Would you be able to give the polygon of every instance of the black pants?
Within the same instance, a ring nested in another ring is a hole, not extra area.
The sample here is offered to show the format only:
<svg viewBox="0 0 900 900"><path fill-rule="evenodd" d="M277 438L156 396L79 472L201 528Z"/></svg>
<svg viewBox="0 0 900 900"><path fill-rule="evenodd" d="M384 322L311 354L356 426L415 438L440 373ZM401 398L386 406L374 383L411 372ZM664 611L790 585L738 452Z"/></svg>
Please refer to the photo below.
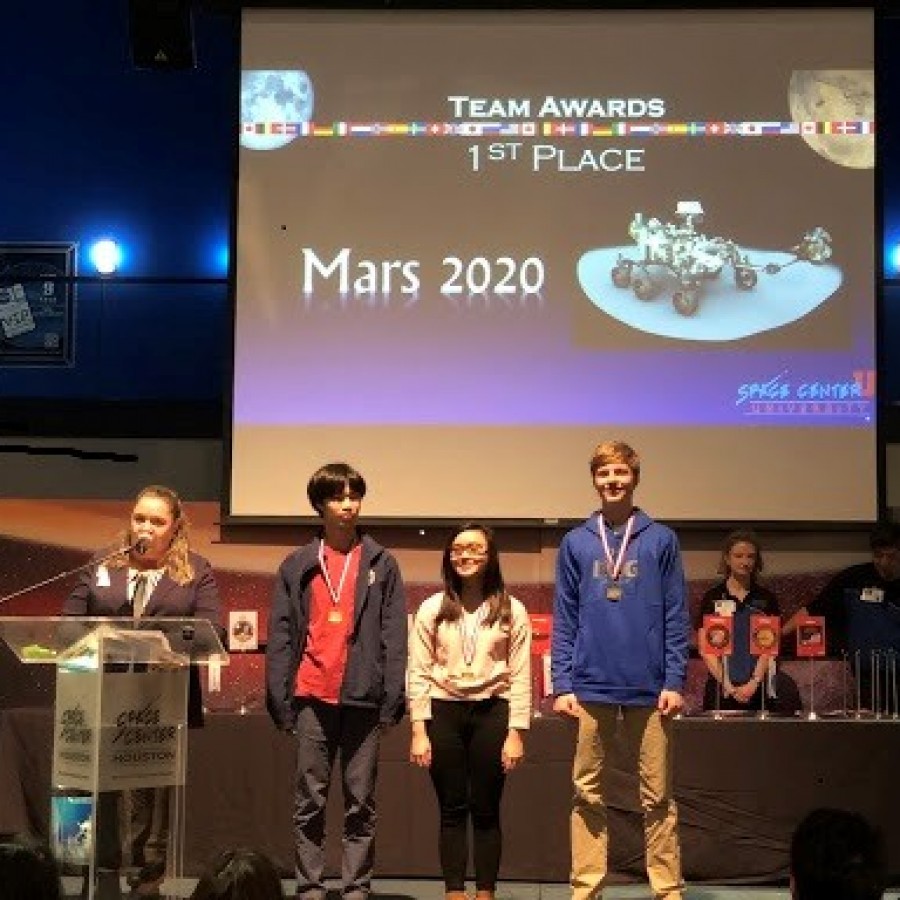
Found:
<svg viewBox="0 0 900 900"><path fill-rule="evenodd" d="M150 862L165 862L168 841L171 789L163 787L134 789L123 791L107 791L99 793L96 822L95 865L100 869L120 869L124 864L140 869Z"/></svg>
<svg viewBox="0 0 900 900"><path fill-rule="evenodd" d="M501 759L502 747L508 732L509 708L507 701L493 698L480 701L432 700L432 718L426 727L432 746L431 778L436 791L440 812L439 848L442 871L447 891L463 891L469 854L468 821L472 821L476 890L495 890L500 861L502 842L500 823L500 806L505 780Z"/></svg>

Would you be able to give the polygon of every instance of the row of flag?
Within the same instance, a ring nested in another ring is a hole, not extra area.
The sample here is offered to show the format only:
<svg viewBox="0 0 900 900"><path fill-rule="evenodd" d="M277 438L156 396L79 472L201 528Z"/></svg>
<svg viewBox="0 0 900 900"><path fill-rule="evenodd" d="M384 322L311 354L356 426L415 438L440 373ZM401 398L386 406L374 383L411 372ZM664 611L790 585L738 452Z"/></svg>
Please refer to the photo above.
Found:
<svg viewBox="0 0 900 900"><path fill-rule="evenodd" d="M864 136L875 134L875 122L871 120L851 120L847 121L816 121L672 122L622 121L597 123L580 121L526 122L451 122L447 123L395 122L360 123L342 122L319 124L311 122L243 122L242 130L243 135L272 135L321 137L376 136L548 137L683 136L739 136L818 135Z"/></svg>

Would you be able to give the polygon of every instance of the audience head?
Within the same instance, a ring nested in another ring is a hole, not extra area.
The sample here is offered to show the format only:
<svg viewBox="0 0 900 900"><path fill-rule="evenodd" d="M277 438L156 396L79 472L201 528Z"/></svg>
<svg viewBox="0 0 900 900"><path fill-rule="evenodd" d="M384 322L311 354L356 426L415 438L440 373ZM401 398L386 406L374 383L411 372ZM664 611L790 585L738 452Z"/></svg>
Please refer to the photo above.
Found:
<svg viewBox="0 0 900 900"><path fill-rule="evenodd" d="M200 879L191 895L191 900L283 900L284 895L280 876L271 861L263 854L254 850L242 848L221 853Z"/></svg>
<svg viewBox="0 0 900 900"><path fill-rule="evenodd" d="M886 864L881 834L860 814L838 809L820 808L809 813L797 826L792 839L790 852L791 888L793 900L878 900L883 896L886 880Z"/></svg>
<svg viewBox="0 0 900 900"><path fill-rule="evenodd" d="M893 581L900 578L900 524L889 522L876 525L870 535L870 546L872 550L874 566L880 577L887 581Z"/></svg>
<svg viewBox="0 0 900 900"><path fill-rule="evenodd" d="M727 578L732 575L739 577L743 576L753 579L763 570L763 556L761 546L758 538L752 531L745 529L731 531L724 541L719 567L719 572Z"/></svg>
<svg viewBox="0 0 900 900"><path fill-rule="evenodd" d="M324 517L326 501L340 499L347 490L361 501L366 493L366 483L362 475L348 464L341 462L325 464L313 474L308 482L307 493L309 501L313 508L320 517Z"/></svg>
<svg viewBox="0 0 900 900"><path fill-rule="evenodd" d="M64 895L61 883L59 869L48 847L39 841L24 835L18 835L0 838L0 900L63 900Z"/></svg>

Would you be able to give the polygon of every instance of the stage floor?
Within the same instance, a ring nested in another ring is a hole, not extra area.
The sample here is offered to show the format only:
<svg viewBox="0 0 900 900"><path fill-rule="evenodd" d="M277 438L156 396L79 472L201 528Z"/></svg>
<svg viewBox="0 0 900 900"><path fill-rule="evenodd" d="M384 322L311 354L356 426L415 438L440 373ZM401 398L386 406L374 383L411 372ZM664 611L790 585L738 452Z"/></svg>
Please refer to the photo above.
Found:
<svg viewBox="0 0 900 900"><path fill-rule="evenodd" d="M715 886L711 885L693 886L688 883L684 900L790 900L789 888ZM371 900L443 900L444 894L443 884L434 880L400 880L378 879ZM498 886L497 900L569 900L571 893L568 885L555 883L503 882ZM604 900L644 900L648 895L648 886L633 884L608 887L604 892ZM188 898L197 883L195 879L183 879L175 884L166 886L170 896ZM77 900L80 883L75 879L66 879L67 897ZM294 881L284 880L283 885L286 899L294 896ZM900 889L885 892L884 900L900 900ZM339 891L329 890L328 900L340 900Z"/></svg>

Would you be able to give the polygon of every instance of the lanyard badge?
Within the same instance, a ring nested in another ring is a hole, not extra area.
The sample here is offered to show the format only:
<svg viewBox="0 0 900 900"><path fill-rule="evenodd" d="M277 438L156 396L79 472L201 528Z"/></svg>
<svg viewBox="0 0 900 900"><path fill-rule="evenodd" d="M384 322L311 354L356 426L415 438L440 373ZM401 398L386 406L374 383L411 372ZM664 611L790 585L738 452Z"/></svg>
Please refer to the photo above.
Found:
<svg viewBox="0 0 900 900"><path fill-rule="evenodd" d="M324 541L320 541L318 557L323 580L325 584L332 602L332 606L328 613L327 619L329 623L340 624L343 620L343 614L340 608L340 600L343 593L345 583L356 547L351 548L350 552L345 557L338 585L336 589L331 579L326 563L324 551Z"/></svg>
<svg viewBox="0 0 900 900"><path fill-rule="evenodd" d="M614 559L611 549L604 520L602 514L598 516L599 522L599 531L605 554L607 574L610 579L606 591L606 599L614 603L621 599L623 591L622 586L619 581L627 550L633 529L635 517L633 513L629 517L618 553Z"/></svg>

